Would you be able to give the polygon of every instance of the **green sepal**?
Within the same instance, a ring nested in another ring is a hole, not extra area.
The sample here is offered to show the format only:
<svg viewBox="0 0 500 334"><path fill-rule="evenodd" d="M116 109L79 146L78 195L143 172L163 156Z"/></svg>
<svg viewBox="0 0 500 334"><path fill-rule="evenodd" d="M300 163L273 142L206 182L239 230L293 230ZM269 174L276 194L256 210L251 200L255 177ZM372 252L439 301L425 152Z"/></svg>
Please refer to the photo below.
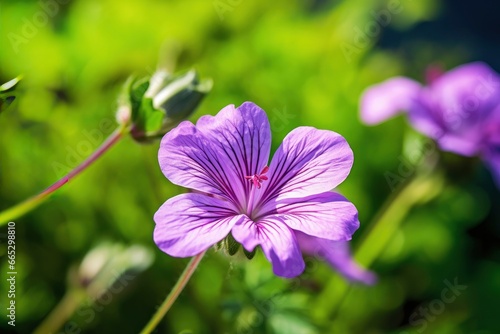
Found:
<svg viewBox="0 0 500 334"><path fill-rule="evenodd" d="M214 246L215 250L218 251L222 250L224 247L225 240L224 240L217 242Z"/></svg>
<svg viewBox="0 0 500 334"><path fill-rule="evenodd" d="M145 130L146 134L151 133L155 133L161 130L163 122L165 116L165 112L158 110L153 107L153 100L150 98L143 98L140 110L139 122L137 123Z"/></svg>
<svg viewBox="0 0 500 334"><path fill-rule="evenodd" d="M230 256L232 256L236 254L238 252L240 245L234 238L231 233L225 238L226 247L227 251Z"/></svg>
<svg viewBox="0 0 500 334"><path fill-rule="evenodd" d="M131 134L134 139L140 142L149 142L160 138L167 132L192 114L205 96L212 89L212 81L208 79L200 80L195 71L189 71L184 73L173 75L164 70L160 69L151 76L138 79L133 77L129 78L125 84L118 102L121 106L126 105L131 111Z"/></svg>
<svg viewBox="0 0 500 334"><path fill-rule="evenodd" d="M247 258L247 259L251 260L255 255L256 253L256 249L258 248L254 248L251 252L248 251L243 247L242 246L243 252Z"/></svg>
<svg viewBox="0 0 500 334"><path fill-rule="evenodd" d="M131 77L126 83L126 91L128 91L129 100L132 112L132 121L134 124L138 124L139 120L144 117L141 117L141 108L143 97L149 86L149 79L145 77L140 79L135 78Z"/></svg>

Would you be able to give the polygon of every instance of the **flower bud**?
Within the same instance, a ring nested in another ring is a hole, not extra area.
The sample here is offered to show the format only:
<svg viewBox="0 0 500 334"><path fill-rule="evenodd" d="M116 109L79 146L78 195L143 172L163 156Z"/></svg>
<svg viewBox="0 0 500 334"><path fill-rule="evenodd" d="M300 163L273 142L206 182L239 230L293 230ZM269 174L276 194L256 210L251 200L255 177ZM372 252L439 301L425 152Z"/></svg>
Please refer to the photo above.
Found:
<svg viewBox="0 0 500 334"><path fill-rule="evenodd" d="M133 80L129 81L127 89L129 103L132 113L132 126L131 133L134 139L142 142L162 137L167 132L183 120L188 118L195 110L205 95L211 90L212 84L212 80L204 80L200 81L197 74L194 70L189 71L183 74L173 75L164 69L160 69L152 75L151 79Z"/></svg>
<svg viewBox="0 0 500 334"><path fill-rule="evenodd" d="M82 261L79 268L79 277L81 285L85 287L86 286L95 279L112 257L121 250L120 246L107 243L103 243L94 248L88 253L86 255Z"/></svg>
<svg viewBox="0 0 500 334"><path fill-rule="evenodd" d="M139 245L125 246L121 244L104 242L99 245L90 251L81 262L78 272L79 285L86 290L89 295L96 298L108 290L125 273L138 273L143 271L149 267L153 262L154 256L151 250Z"/></svg>

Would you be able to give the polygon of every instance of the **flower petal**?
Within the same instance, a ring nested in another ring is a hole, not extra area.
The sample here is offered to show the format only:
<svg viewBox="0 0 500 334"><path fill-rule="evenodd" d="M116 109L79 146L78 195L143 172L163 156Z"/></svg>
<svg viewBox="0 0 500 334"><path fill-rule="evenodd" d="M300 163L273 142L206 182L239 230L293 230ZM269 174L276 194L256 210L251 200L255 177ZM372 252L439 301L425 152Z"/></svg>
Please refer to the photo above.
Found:
<svg viewBox="0 0 500 334"><path fill-rule="evenodd" d="M333 241L321 238L317 238L300 232L295 232L297 240L302 251L307 254L314 256L318 256L326 261L337 271L350 281L355 281L370 285L375 283L376 277L373 273L360 267L352 258L350 251L349 243L345 241Z"/></svg>
<svg viewBox="0 0 500 334"><path fill-rule="evenodd" d="M306 267L293 232L278 218L266 217L256 223L248 220L238 222L232 229L232 234L236 241L240 242L244 246L247 251L252 251L259 243L265 255L272 264L274 274L278 276L290 278L300 275Z"/></svg>
<svg viewBox="0 0 500 334"><path fill-rule="evenodd" d="M396 77L370 87L365 90L361 98L361 118L364 123L370 125L375 125L384 121L396 115L401 112L409 110L421 87L419 83L410 79L403 77Z"/></svg>
<svg viewBox="0 0 500 334"><path fill-rule="evenodd" d="M500 79L496 73L485 64L477 62L460 66L442 75L428 87L422 90L418 100L410 114L410 121L415 128L424 134L436 140L442 149L467 156L473 156L479 152L483 134L483 129L495 107L500 103Z"/></svg>
<svg viewBox="0 0 500 334"><path fill-rule="evenodd" d="M291 229L300 231L310 235L332 240L350 240L354 232L359 228L358 213L356 207L342 195L334 192L328 192L297 199L285 199L273 202L269 202L263 207L259 213L260 216L276 216L282 219Z"/></svg>
<svg viewBox="0 0 500 334"><path fill-rule="evenodd" d="M156 225L154 232L154 238L155 242L162 251L172 256L179 257L186 257L193 256L207 249L221 240L228 235L234 225L248 218L246 216L237 214L226 201L200 194L189 193L176 196L166 201L155 214L154 218Z"/></svg>
<svg viewBox="0 0 500 334"><path fill-rule="evenodd" d="M231 180L224 171L228 162L224 156L213 143L208 140L191 122L186 121L181 123L165 135L161 142L158 155L159 163L162 171L167 178L174 184L202 192L219 196L236 202L237 195L231 185Z"/></svg>
<svg viewBox="0 0 500 334"><path fill-rule="evenodd" d="M353 153L345 139L340 135L332 131L320 130L310 127L299 127L290 132L285 138L273 157L268 174L269 180L264 183L262 189L256 191L257 203L264 205L267 201L291 198L300 198L329 191L339 185L349 174L353 161Z"/></svg>
<svg viewBox="0 0 500 334"><path fill-rule="evenodd" d="M475 132L468 136L465 136L448 133L446 133L437 139L440 148L444 151L453 152L461 155L470 157L475 155L479 152L481 139L479 133Z"/></svg>
<svg viewBox="0 0 500 334"><path fill-rule="evenodd" d="M268 163L270 147L270 129L268 120L264 111L252 103L246 103L236 109L231 105L223 109L215 116L205 116L200 119L196 126L189 122L184 122L168 133L162 139L159 151L159 160L161 169L167 178L173 183L184 187L219 196L232 201L241 207L245 205L246 198L250 188L250 184L244 177L258 173Z"/></svg>
<svg viewBox="0 0 500 334"><path fill-rule="evenodd" d="M205 136L210 142L217 146L220 152L223 152L227 161L225 172L231 180L231 186L248 195L251 184L245 177L254 175L259 173L268 163L271 145L271 132L269 122L266 113L259 107L251 102L245 102L239 107L235 109L233 105L229 105L223 109L215 116L206 115L199 119L196 126Z"/></svg>
<svg viewBox="0 0 500 334"><path fill-rule="evenodd" d="M464 124L484 120L497 105L500 101L500 79L497 73L486 64L479 62L475 62L457 67L441 76L438 80L429 87L434 101L441 106L441 112L443 122L447 123L446 117L451 113L459 114L462 118Z"/></svg>

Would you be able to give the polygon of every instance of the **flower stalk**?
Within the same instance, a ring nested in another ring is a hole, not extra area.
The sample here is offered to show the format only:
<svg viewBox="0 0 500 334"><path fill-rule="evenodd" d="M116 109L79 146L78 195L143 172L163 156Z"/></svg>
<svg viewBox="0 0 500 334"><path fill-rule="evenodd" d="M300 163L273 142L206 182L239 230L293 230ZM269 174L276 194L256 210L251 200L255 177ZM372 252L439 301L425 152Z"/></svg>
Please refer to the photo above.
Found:
<svg viewBox="0 0 500 334"><path fill-rule="evenodd" d="M370 229L362 240L355 252L356 259L363 265L368 267L380 256L398 230L411 209L417 204L427 200L433 197L439 193L443 184L443 180L440 175L433 175L417 177L409 182L395 197L391 198L386 205L374 219Z"/></svg>
<svg viewBox="0 0 500 334"><path fill-rule="evenodd" d="M179 278L177 282L171 291L156 312L148 323L140 333L143 334L148 334L152 332L163 318L171 307L182 291L193 274L205 253L203 252L193 257Z"/></svg>
<svg viewBox="0 0 500 334"><path fill-rule="evenodd" d="M47 318L34 330L33 334L40 334L53 333L63 326L66 321L72 316L77 309L84 301L87 296L85 290L77 288L73 288L67 292L57 305L51 312Z"/></svg>
<svg viewBox="0 0 500 334"><path fill-rule="evenodd" d="M79 165L74 169L50 186L38 194L0 213L0 226L4 225L9 222L27 213L40 205L59 189L83 171L99 158L112 147L129 132L128 126L124 124L118 128L102 143L100 147Z"/></svg>
<svg viewBox="0 0 500 334"><path fill-rule="evenodd" d="M188 117L194 112L205 95L211 90L212 81L208 79L200 80L195 71L190 71L184 74L174 75L160 68L152 77L138 80L131 77L124 85L123 90L118 99L118 111L115 117L120 125L104 142L96 151L78 166L63 177L40 193L0 213L0 227L34 209L46 200L56 191L88 167L129 132L135 140L142 142L151 141L162 136L177 124ZM0 86L0 93L11 91L20 79L16 79ZM3 99L0 95L0 110L2 107Z"/></svg>
<svg viewBox="0 0 500 334"><path fill-rule="evenodd" d="M108 303L103 302L104 295L118 294L129 284L126 282L148 268L153 263L154 255L149 249L139 245L125 246L119 243L102 242L86 254L79 266L70 268L68 275L68 288L66 293L55 307L35 330L35 334L57 333L80 307L86 304L88 308L95 304L101 303L101 306Z"/></svg>
<svg viewBox="0 0 500 334"><path fill-rule="evenodd" d="M427 201L435 197L441 192L444 182L442 175L435 171L430 170L407 181L400 190L390 197L371 223L369 231L366 231L358 247L355 249L354 256L357 261L366 268L369 268L388 246L410 211L414 206ZM319 318L324 319L332 316L339 310L349 291L351 284L337 280L331 280L317 299L318 303L323 305L319 314L315 314Z"/></svg>

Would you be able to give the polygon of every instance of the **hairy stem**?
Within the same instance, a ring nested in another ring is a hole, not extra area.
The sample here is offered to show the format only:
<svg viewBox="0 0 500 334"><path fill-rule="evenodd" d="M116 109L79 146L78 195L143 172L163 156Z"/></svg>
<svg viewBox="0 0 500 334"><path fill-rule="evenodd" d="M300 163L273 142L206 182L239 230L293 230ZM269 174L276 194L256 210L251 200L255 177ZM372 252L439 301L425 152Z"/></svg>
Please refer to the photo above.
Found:
<svg viewBox="0 0 500 334"><path fill-rule="evenodd" d="M33 334L40 334L53 333L57 332L72 315L84 300L87 296L84 290L76 289L70 289L64 296L57 305L38 327L34 330Z"/></svg>
<svg viewBox="0 0 500 334"><path fill-rule="evenodd" d="M143 334L148 334L152 332L163 318L180 294L184 288L197 267L204 255L205 251L192 258L183 272L179 278L177 282L169 294L161 305L148 323L140 333Z"/></svg>
<svg viewBox="0 0 500 334"><path fill-rule="evenodd" d="M10 208L0 212L0 227L11 221L29 212L37 207L51 196L56 191L88 167L108 150L124 136L128 132L128 128L125 126L120 126L102 143L100 147L79 165L63 177L40 193Z"/></svg>

